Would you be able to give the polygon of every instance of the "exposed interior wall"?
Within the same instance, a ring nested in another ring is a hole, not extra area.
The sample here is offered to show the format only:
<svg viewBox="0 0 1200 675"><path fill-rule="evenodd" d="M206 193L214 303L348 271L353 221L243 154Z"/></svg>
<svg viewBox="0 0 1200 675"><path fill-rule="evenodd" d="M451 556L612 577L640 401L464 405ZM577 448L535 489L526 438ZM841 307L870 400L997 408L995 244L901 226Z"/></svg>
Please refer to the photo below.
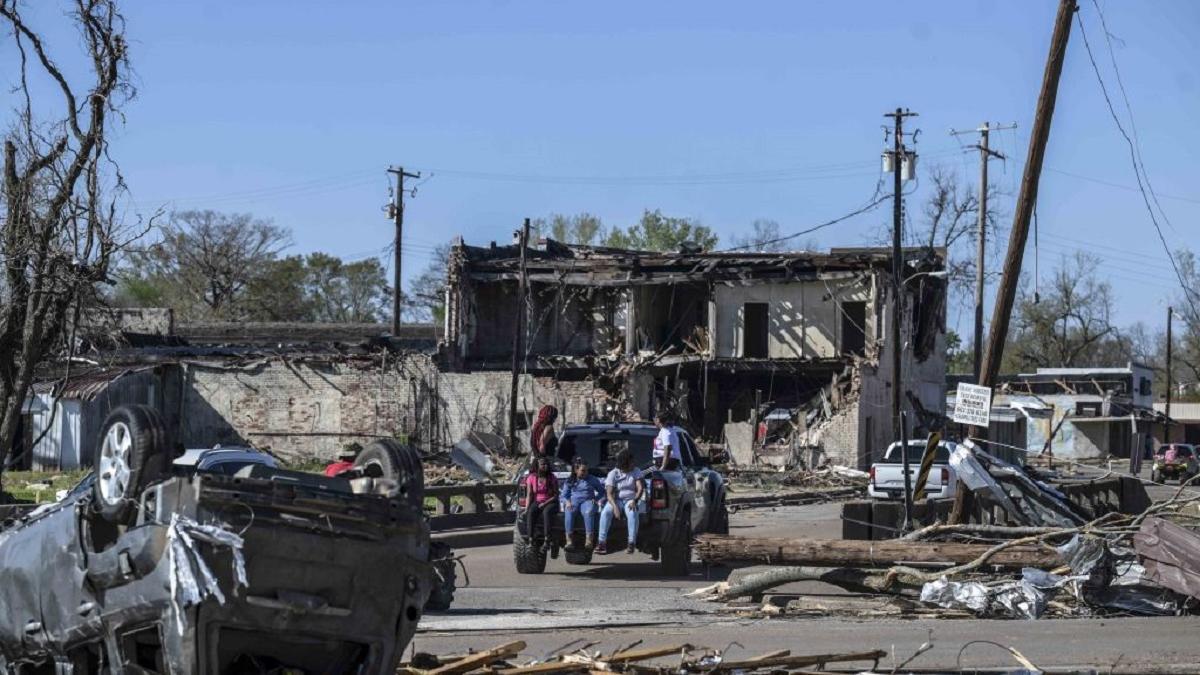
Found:
<svg viewBox="0 0 1200 675"><path fill-rule="evenodd" d="M708 290L706 285L680 283L640 286L629 290L634 306L635 351L661 352L671 347L675 353L687 351L687 342L695 343L697 332L707 330Z"/></svg>
<svg viewBox="0 0 1200 675"><path fill-rule="evenodd" d="M875 331L871 287L868 276L855 276L824 280L768 283L740 286L717 284L714 289L716 313L714 354L719 358L735 358L746 356L746 317L745 306L749 303L766 303L768 317L768 358L833 358L842 354L844 324L841 303L865 303L865 333L868 344Z"/></svg>

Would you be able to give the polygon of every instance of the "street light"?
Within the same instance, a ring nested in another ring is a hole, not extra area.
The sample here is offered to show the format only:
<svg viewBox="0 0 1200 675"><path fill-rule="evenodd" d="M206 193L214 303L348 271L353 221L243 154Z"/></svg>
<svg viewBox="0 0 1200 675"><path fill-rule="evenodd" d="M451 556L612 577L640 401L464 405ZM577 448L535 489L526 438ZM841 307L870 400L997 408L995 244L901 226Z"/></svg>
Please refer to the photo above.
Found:
<svg viewBox="0 0 1200 675"><path fill-rule="evenodd" d="M928 276L938 278L946 278L948 275L948 271L943 269L944 270L927 271L923 271L915 273L907 277L903 280L901 286L906 285L913 279L922 276Z"/></svg>

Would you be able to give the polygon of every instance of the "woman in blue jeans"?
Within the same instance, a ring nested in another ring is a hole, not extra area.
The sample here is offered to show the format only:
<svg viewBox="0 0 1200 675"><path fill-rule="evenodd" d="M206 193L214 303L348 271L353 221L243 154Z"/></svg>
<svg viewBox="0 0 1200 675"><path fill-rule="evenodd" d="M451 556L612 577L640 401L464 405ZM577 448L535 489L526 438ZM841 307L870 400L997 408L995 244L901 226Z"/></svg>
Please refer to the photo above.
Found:
<svg viewBox="0 0 1200 675"><path fill-rule="evenodd" d="M610 471L605 481L607 496L607 502L600 515L599 541L595 551L600 554L607 553L607 538L614 519L626 521L628 537L627 553L634 553L638 530L638 502L642 498L644 489L642 471L634 466L632 452L627 448L620 451L617 456L617 467Z"/></svg>
<svg viewBox="0 0 1200 675"><path fill-rule="evenodd" d="M582 516L586 538L585 548L592 550L595 545L595 516L598 509L598 503L604 496L604 486L598 478L590 475L586 460L582 457L576 456L573 462L571 475L566 481L562 491L562 511L564 515L564 527L567 537L566 550L575 550L575 544L571 534L574 528L574 520L576 513Z"/></svg>

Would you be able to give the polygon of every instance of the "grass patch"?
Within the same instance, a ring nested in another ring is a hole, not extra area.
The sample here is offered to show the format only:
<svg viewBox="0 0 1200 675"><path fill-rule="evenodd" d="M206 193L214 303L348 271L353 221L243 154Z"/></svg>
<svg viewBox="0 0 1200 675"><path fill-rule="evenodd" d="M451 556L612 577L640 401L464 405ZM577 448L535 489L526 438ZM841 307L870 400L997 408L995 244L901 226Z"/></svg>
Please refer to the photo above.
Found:
<svg viewBox="0 0 1200 675"><path fill-rule="evenodd" d="M89 468L71 471L10 471L3 474L3 489L12 495L14 499L47 503L55 501L57 491L71 489L89 473Z"/></svg>

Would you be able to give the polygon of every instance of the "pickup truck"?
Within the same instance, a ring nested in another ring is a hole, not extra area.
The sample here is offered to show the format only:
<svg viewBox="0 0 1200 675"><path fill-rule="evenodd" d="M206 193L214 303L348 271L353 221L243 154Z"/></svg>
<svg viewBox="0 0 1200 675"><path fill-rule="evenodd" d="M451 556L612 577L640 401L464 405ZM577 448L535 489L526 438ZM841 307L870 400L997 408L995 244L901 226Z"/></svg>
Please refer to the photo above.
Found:
<svg viewBox="0 0 1200 675"><path fill-rule="evenodd" d="M869 471L868 496L875 499L903 499L904 487L903 459L900 442L890 444L881 459L872 464ZM957 476L954 469L949 463L950 455L956 447L955 442L941 441L935 451L934 462L926 482L926 496L930 499L954 498L956 492ZM916 481L926 445L925 440L910 440L907 452L909 460L912 489L916 490Z"/></svg>
<svg viewBox="0 0 1200 675"><path fill-rule="evenodd" d="M646 423L593 423L568 426L560 436L553 460L553 470L561 485L568 477L571 463L577 455L585 458L592 473L602 480L613 467L617 453L625 447L632 451L635 464L645 472L645 502L641 510L637 550L658 559L664 576L682 576L687 575L691 557L691 544L695 533L728 533L728 513L725 502L725 479L700 456L690 435L681 429L682 457L679 470L661 471L653 468L653 441L658 432L656 426ZM524 480L528 473L525 469L517 478L520 487L513 550L515 568L521 574L541 574L545 569L548 555L542 549L544 533L538 532L527 542L524 512L527 501ZM550 557L557 558L559 549L564 549L567 564L582 565L592 562L592 551L583 547L582 522L572 534L574 549L565 549L566 536L561 514L550 534ZM626 528L616 523L609 532L609 544L612 551L626 547Z"/></svg>
<svg viewBox="0 0 1200 675"><path fill-rule="evenodd" d="M272 458L247 447L188 451L176 461L166 428L154 409L141 405L116 408L104 422L95 456L96 471L56 503L38 507L0 533L0 673L174 673L309 672L332 673L393 672L413 634L434 582L428 523L423 511L423 474L418 454L391 441L376 441L373 453L401 469L390 478L373 469L354 479L332 478L278 468Z"/></svg>

